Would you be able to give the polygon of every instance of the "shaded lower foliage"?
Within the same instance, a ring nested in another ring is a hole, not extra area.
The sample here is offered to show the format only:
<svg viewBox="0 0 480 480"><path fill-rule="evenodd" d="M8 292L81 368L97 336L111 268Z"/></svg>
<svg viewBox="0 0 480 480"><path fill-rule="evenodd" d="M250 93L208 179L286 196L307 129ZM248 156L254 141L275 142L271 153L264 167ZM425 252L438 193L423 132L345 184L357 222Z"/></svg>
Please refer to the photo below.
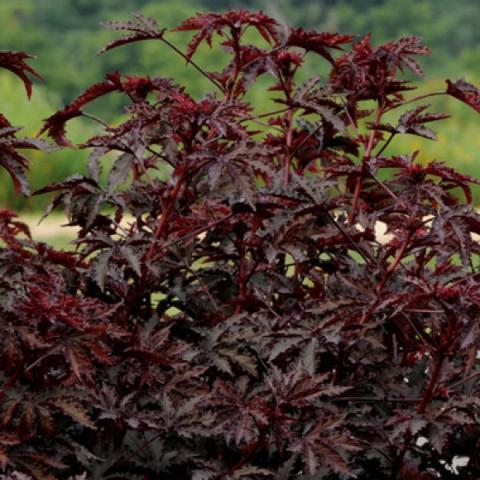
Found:
<svg viewBox="0 0 480 480"><path fill-rule="evenodd" d="M91 151L88 176L76 175L35 193L58 192L51 209L63 205L70 224L79 227L74 252L60 252L34 240L12 211L0 210L0 328L4 334L0 341L0 465L5 478L22 479L308 479L393 479L416 480L457 478L450 465L456 454L470 457L467 465L460 468L461 479L479 479L479 343L480 285L478 272L480 217L471 204L470 184L478 182L438 162L418 164L415 151L396 158L386 155L386 148L396 135L411 134L434 139L435 133L424 125L449 115L428 112L425 104L402 113L394 126L382 117L419 98L403 98L414 87L397 76L404 69L422 73L414 57L429 52L415 37L374 47L368 37L351 45L354 37L289 28L261 13L239 12L200 15L183 23L178 29L197 31L185 57L190 63L199 44L219 34L232 59L222 72L207 72L193 62L200 74L208 77L217 91L197 101L170 79L110 75L46 121L43 128L60 146L69 146L65 124L98 97L115 92L129 97L128 118L81 145ZM105 49L148 39L173 45L154 20L136 16L134 21L109 24L130 33ZM274 112L256 112L245 96L250 85L267 72L275 79L267 92L281 106ZM320 55L332 65L330 77L297 84L294 77L307 52ZM479 90L464 81L449 82L446 91L476 109ZM263 48L245 43L243 33L251 26L263 37ZM118 153L104 183L99 180L105 154ZM18 146L36 146L36 142L0 144L1 160ZM166 181L155 173L158 168L172 173ZM379 224L386 225L387 237L378 235ZM16 133L5 123L4 136Z"/></svg>

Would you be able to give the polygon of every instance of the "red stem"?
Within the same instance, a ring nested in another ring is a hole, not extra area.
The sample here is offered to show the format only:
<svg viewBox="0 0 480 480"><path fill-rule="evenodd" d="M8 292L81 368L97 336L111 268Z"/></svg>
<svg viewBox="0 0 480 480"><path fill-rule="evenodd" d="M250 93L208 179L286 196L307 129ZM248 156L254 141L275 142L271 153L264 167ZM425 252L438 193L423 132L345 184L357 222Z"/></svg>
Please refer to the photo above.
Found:
<svg viewBox="0 0 480 480"><path fill-rule="evenodd" d="M146 257L146 261L150 260L155 250L155 241L161 238L164 232L164 229L166 225L172 209L176 201L181 188L183 185L185 176L183 170L180 174L178 179L172 192L169 200L164 210L160 221L154 233L154 243L152 243Z"/></svg>
<svg viewBox="0 0 480 480"><path fill-rule="evenodd" d="M418 96L410 99L400 104L389 108L385 111L389 111L401 106L402 107L405 105L413 103L417 101L421 100L435 96L439 96L448 95L446 91L440 91L438 92L434 92Z"/></svg>
<svg viewBox="0 0 480 480"><path fill-rule="evenodd" d="M190 64L195 68L206 78L221 91L224 92L223 86L219 83L207 72L190 58L185 55L182 51L171 42L162 36L160 40L168 46L178 54Z"/></svg>
<svg viewBox="0 0 480 480"><path fill-rule="evenodd" d="M361 183L362 177L358 176L356 182L355 189L352 207L352 210L349 216L349 220L352 221L355 217L356 212L358 204L359 197L361 192ZM362 162L363 166L369 161L375 142L377 131L374 129L372 129ZM376 113L374 125L376 126L379 122L385 109L380 104Z"/></svg>
<svg viewBox="0 0 480 480"><path fill-rule="evenodd" d="M472 374L471 374L456 382L448 387L449 390L455 388L472 379L478 376L480 376L480 372L476 372Z"/></svg>
<svg viewBox="0 0 480 480"><path fill-rule="evenodd" d="M438 381L443 363L443 359L440 355L435 362L434 367L430 381L426 389L422 399L417 408L417 412L421 414L425 412L426 408L432 399L433 397L434 391Z"/></svg>
<svg viewBox="0 0 480 480"><path fill-rule="evenodd" d="M407 430L404 435L404 444L400 453L396 457L393 463L392 467L391 478L393 480L397 478L397 475L403 464L405 456L410 446L412 440L412 436L409 430Z"/></svg>
<svg viewBox="0 0 480 480"><path fill-rule="evenodd" d="M288 153L285 164L284 185L287 186L289 181L290 172L292 157L291 148L293 135L292 137L293 116L293 112L290 108L287 114L288 129L287 130L286 140L286 144Z"/></svg>
<svg viewBox="0 0 480 480"><path fill-rule="evenodd" d="M240 72L240 43L241 31L235 28L231 28L232 37L234 44L233 49L234 47L234 61L235 63L233 75L232 74L230 85L228 85L228 89L226 95L226 100L230 100L234 93L235 88L237 83Z"/></svg>
<svg viewBox="0 0 480 480"><path fill-rule="evenodd" d="M354 194L352 204L352 209L349 216L349 221L352 222L354 218L357 209L359 198L359 197L361 190L361 176L359 175L356 180Z"/></svg>
<svg viewBox="0 0 480 480"><path fill-rule="evenodd" d="M238 280L239 290L238 301L235 313L238 314L240 313L246 298L245 273L245 264L244 266L245 258L245 250L242 238L239 253L239 263Z"/></svg>
<svg viewBox="0 0 480 480"><path fill-rule="evenodd" d="M410 241L411 235L409 231L405 240L402 244L399 250L398 250L393 263L389 266L387 270L387 274L391 274L398 266L405 252Z"/></svg>
<svg viewBox="0 0 480 480"><path fill-rule="evenodd" d="M291 101L291 86L286 83L281 73L279 71L279 82L281 83L286 99L286 104L288 105L287 122L286 142L287 152L287 156L285 160L284 181L284 186L288 185L290 174L291 162L294 154L291 150L292 143L293 137L293 113Z"/></svg>

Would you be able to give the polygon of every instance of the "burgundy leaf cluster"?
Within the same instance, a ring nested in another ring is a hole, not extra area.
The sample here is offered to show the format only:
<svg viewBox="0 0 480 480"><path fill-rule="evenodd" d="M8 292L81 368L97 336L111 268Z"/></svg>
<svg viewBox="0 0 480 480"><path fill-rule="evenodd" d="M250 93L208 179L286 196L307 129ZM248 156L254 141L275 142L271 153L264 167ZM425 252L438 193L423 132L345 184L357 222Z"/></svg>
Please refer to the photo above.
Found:
<svg viewBox="0 0 480 480"><path fill-rule="evenodd" d="M373 47L369 36L355 43L351 36L289 28L262 13L238 12L199 14L176 29L196 32L186 53L177 51L211 82L214 91L197 100L171 79L111 75L45 121L42 129L60 146L68 146L66 122L82 114L103 124L104 131L79 146L90 152L87 175L77 174L35 192L57 194L49 210L62 206L78 234L71 252L58 251L34 240L12 211L0 210L0 382L0 469L11 479L143 479L208 480L233 479L418 480L480 478L480 369L478 352L480 348L480 217L472 203L471 185L479 182L438 161L420 164L417 151L391 156L387 147L398 135L411 134L436 139L428 125L449 115L428 111L426 104L407 110L401 107L426 97L403 97L413 86L399 75L406 69L421 73L415 57L429 52L416 37ZM91 101L113 92L129 100L124 123L111 126L83 111ZM109 25L131 33L104 49L151 38L174 46L154 20L137 15L134 21ZM192 59L201 41L213 46L217 36L232 59L221 72L207 72ZM281 106L275 111L258 111L246 95L258 77L269 74L275 82L264 94ZM331 66L330 76L298 82L305 54L321 55ZM15 148L36 146L36 141L16 139L14 130L5 122L0 154L24 167ZM463 81L449 82L446 92L478 110L478 89ZM248 44L243 33L251 27L259 33L259 46ZM9 68L23 77L23 57L16 55ZM452 466L457 456L469 457L465 466Z"/></svg>
<svg viewBox="0 0 480 480"><path fill-rule="evenodd" d="M48 144L42 140L25 138L21 138L16 135L21 129L13 126L5 116L0 113L0 164L9 174L12 179L16 192L29 195L30 191L25 175L28 165L28 158L18 150L25 149L44 150L48 149ZM0 51L0 68L6 69L17 75L23 82L29 99L32 92L32 82L29 75L41 79L40 75L31 67L25 62L32 57L22 52Z"/></svg>

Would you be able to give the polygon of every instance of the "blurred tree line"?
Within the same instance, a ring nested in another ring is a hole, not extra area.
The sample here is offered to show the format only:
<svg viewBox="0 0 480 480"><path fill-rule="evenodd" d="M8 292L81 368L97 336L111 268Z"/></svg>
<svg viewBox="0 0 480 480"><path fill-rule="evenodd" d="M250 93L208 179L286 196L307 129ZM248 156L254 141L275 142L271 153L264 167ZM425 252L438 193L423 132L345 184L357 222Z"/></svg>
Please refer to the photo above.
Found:
<svg viewBox="0 0 480 480"><path fill-rule="evenodd" d="M0 0L0 49L24 50L38 58L32 63L44 78L44 84L38 84L34 96L35 108L28 108L20 85L13 80L0 75L1 101L0 110L8 114L17 124L26 126L26 133L34 133L42 118L73 99L90 85L103 79L105 73L117 70L127 73L156 75L175 78L178 82L187 85L189 93L198 96L211 88L205 79L201 78L173 52L155 42L143 42L110 52L100 58L94 54L117 34L100 26L102 21L128 19L131 13L137 11L157 19L161 26L169 28L176 26L183 20L199 11L215 11L237 8L260 9L290 25L362 35L371 32L375 44L407 35L419 35L434 53L422 63L429 77L461 76L476 77L480 60L480 29L477 22L480 17L480 2L473 0L429 0L176 0L34 0ZM82 152L61 152L39 159L32 172L33 185L39 186L82 168L84 163ZM121 110L120 100L110 100L92 106L91 111L109 120L119 117ZM204 48L198 61L208 70L220 69L223 59ZM85 126L80 119L77 127L78 139L86 138L95 126ZM179 48L185 45L190 34L172 33L170 37ZM7 188L0 195L1 206L11 202L12 194ZM321 62L312 61L311 74L321 70ZM24 200L15 200L15 207L24 206Z"/></svg>

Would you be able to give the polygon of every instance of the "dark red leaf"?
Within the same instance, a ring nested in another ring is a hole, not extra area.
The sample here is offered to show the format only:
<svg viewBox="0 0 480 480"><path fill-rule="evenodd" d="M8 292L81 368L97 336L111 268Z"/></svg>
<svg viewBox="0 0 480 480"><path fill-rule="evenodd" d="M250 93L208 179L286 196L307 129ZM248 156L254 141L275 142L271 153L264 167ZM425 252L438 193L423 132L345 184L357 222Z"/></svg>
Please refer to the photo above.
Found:
<svg viewBox="0 0 480 480"><path fill-rule="evenodd" d="M19 77L23 82L28 96L30 99L32 92L32 83L28 75L29 74L41 80L41 77L35 70L26 63L27 59L35 58L23 52L0 51L0 67L9 70Z"/></svg>
<svg viewBox="0 0 480 480"><path fill-rule="evenodd" d="M333 63L333 58L329 50L333 49L342 50L341 46L352 42L353 37L349 35L343 35L336 33L323 32L319 33L315 31L306 31L300 28L292 29L286 43L287 46L299 47L316 53L322 56Z"/></svg>
<svg viewBox="0 0 480 480"><path fill-rule="evenodd" d="M199 45L205 40L210 47L212 44L212 38L215 33L223 37L226 29L230 35L233 31L239 33L243 29L250 26L254 27L268 43L275 43L278 38L278 22L260 11L255 13L242 10L223 13L203 13L183 21L181 25L172 31L198 31L189 44L186 57L190 58L194 55Z"/></svg>
<svg viewBox="0 0 480 480"><path fill-rule="evenodd" d="M480 113L480 89L462 79L453 82L447 79L447 94L448 94L460 100L468 105L478 112Z"/></svg>
<svg viewBox="0 0 480 480"><path fill-rule="evenodd" d="M158 24L154 19L145 17L139 13L135 14L134 13L135 21L115 22L105 22L104 25L108 28L114 30L124 30L132 32L132 34L116 39L109 43L98 52L99 55L117 47L139 41L161 39L163 36L166 29L160 29Z"/></svg>

